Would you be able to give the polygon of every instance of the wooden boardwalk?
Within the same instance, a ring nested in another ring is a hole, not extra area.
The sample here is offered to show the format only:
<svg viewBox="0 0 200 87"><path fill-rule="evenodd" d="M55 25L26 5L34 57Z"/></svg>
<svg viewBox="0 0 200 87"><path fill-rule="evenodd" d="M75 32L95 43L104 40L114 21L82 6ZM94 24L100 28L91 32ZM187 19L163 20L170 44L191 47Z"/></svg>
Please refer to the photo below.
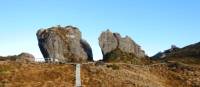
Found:
<svg viewBox="0 0 200 87"><path fill-rule="evenodd" d="M75 74L76 78L75 79L75 87L81 87L81 77L80 73L81 69L80 71L81 67L81 64L76 64L76 70Z"/></svg>

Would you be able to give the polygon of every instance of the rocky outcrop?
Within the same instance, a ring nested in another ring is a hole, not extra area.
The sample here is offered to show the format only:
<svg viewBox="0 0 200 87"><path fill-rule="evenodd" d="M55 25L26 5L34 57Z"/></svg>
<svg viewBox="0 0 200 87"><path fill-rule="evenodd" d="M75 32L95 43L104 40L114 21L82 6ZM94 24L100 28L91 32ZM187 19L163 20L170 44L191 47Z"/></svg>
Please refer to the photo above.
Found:
<svg viewBox="0 0 200 87"><path fill-rule="evenodd" d="M31 54L27 53L23 53L19 54L17 59L15 60L18 62L34 62L35 61L35 57Z"/></svg>
<svg viewBox="0 0 200 87"><path fill-rule="evenodd" d="M164 52L160 52L151 57L153 59L162 59L175 57L176 58L184 58L186 57L191 58L189 57L194 58L199 58L200 56L200 42L186 46L182 48L180 48L174 45L172 45L170 49L165 50Z"/></svg>
<svg viewBox="0 0 200 87"><path fill-rule="evenodd" d="M37 35L39 47L45 59L45 61L50 61L67 62L81 62L92 61L93 59L92 50L90 46L86 41L82 39L81 34L81 33L78 28L72 26L68 26L64 27L56 26L58 27L53 27L46 29L42 29L38 30Z"/></svg>
<svg viewBox="0 0 200 87"><path fill-rule="evenodd" d="M35 61L35 57L31 54L27 53L22 53L18 55L4 57L0 57L0 61L10 61L21 62L25 63L23 62L34 62Z"/></svg>
<svg viewBox="0 0 200 87"><path fill-rule="evenodd" d="M170 49L163 51L165 52L160 52L155 55L151 57L151 60L155 60L157 62L165 62L167 63L170 62L168 63L173 62L171 63L175 62L182 63L187 65L187 64L191 65L190 64L194 65L192 64L197 65L195 64L200 65L200 42L186 46L182 48L177 47L174 45L172 45Z"/></svg>
<svg viewBox="0 0 200 87"><path fill-rule="evenodd" d="M171 45L171 48L167 50L166 50L163 52L159 52L153 56L152 55L152 59L157 59L164 58L173 53L178 52L176 51L180 50L180 48L174 45Z"/></svg>
<svg viewBox="0 0 200 87"><path fill-rule="evenodd" d="M139 58L144 57L145 57L145 54L143 50L141 50L140 46L134 42L131 38L127 36L123 38L121 36L119 33L112 33L112 32L108 30L104 32L103 31L99 38L99 44L103 54L104 58L105 59L106 59L106 55L113 52L116 53L116 52L121 53L133 54L134 55ZM120 50L121 51L116 51L116 50ZM121 54L117 55L120 56L120 55Z"/></svg>

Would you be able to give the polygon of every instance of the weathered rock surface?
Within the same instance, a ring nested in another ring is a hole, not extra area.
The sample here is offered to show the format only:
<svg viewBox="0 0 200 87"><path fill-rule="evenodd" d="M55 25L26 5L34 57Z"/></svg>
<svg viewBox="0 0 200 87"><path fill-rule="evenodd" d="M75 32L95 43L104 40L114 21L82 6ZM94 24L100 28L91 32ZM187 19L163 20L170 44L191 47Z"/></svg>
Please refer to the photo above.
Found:
<svg viewBox="0 0 200 87"><path fill-rule="evenodd" d="M100 37L99 38L99 44L103 54L103 55L105 59L105 56L113 51L120 52L121 54L121 52L134 54L137 57L142 58L140 57L145 57L145 54L143 50L141 50L141 47L133 41L130 37L126 36L125 38L122 38L119 33L112 33L112 32L108 30L106 31L101 33ZM116 51L116 50L120 50L121 51Z"/></svg>
<svg viewBox="0 0 200 87"><path fill-rule="evenodd" d="M45 59L45 61L49 61L68 62L79 62L92 61L93 59L92 50L90 46L86 41L82 39L81 34L81 33L78 28L71 26L62 27L58 26L59 27L53 27L46 29L42 29L38 30L37 35L39 47Z"/></svg>

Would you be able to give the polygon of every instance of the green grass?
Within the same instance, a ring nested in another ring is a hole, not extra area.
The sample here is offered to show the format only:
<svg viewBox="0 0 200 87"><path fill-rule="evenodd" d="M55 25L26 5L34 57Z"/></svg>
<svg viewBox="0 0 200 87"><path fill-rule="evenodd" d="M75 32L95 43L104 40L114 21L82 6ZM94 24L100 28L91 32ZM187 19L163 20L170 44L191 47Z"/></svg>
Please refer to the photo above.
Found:
<svg viewBox="0 0 200 87"><path fill-rule="evenodd" d="M113 50L113 51L109 53L104 56L103 61L108 62L115 62L113 63L118 62L120 62L134 64L141 64L143 62L141 58L137 58L134 54L130 53L128 53L124 52L119 49L115 49L117 50Z"/></svg>

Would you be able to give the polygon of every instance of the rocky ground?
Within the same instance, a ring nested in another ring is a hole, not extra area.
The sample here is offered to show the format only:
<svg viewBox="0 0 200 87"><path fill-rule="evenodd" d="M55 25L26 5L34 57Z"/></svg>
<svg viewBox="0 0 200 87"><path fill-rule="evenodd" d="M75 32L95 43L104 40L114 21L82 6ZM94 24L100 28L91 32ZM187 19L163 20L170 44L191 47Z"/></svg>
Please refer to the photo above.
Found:
<svg viewBox="0 0 200 87"><path fill-rule="evenodd" d="M200 66L198 65L191 65L180 63L174 62L170 62L168 63L159 63L147 65L140 65L126 64L122 63L116 64L108 63L110 64L93 64L95 63L81 65L81 75L82 83L83 87L200 87ZM26 63L10 62L2 61L4 62L0 62L0 87L73 87L75 83L75 65L65 64L58 64L36 63Z"/></svg>

